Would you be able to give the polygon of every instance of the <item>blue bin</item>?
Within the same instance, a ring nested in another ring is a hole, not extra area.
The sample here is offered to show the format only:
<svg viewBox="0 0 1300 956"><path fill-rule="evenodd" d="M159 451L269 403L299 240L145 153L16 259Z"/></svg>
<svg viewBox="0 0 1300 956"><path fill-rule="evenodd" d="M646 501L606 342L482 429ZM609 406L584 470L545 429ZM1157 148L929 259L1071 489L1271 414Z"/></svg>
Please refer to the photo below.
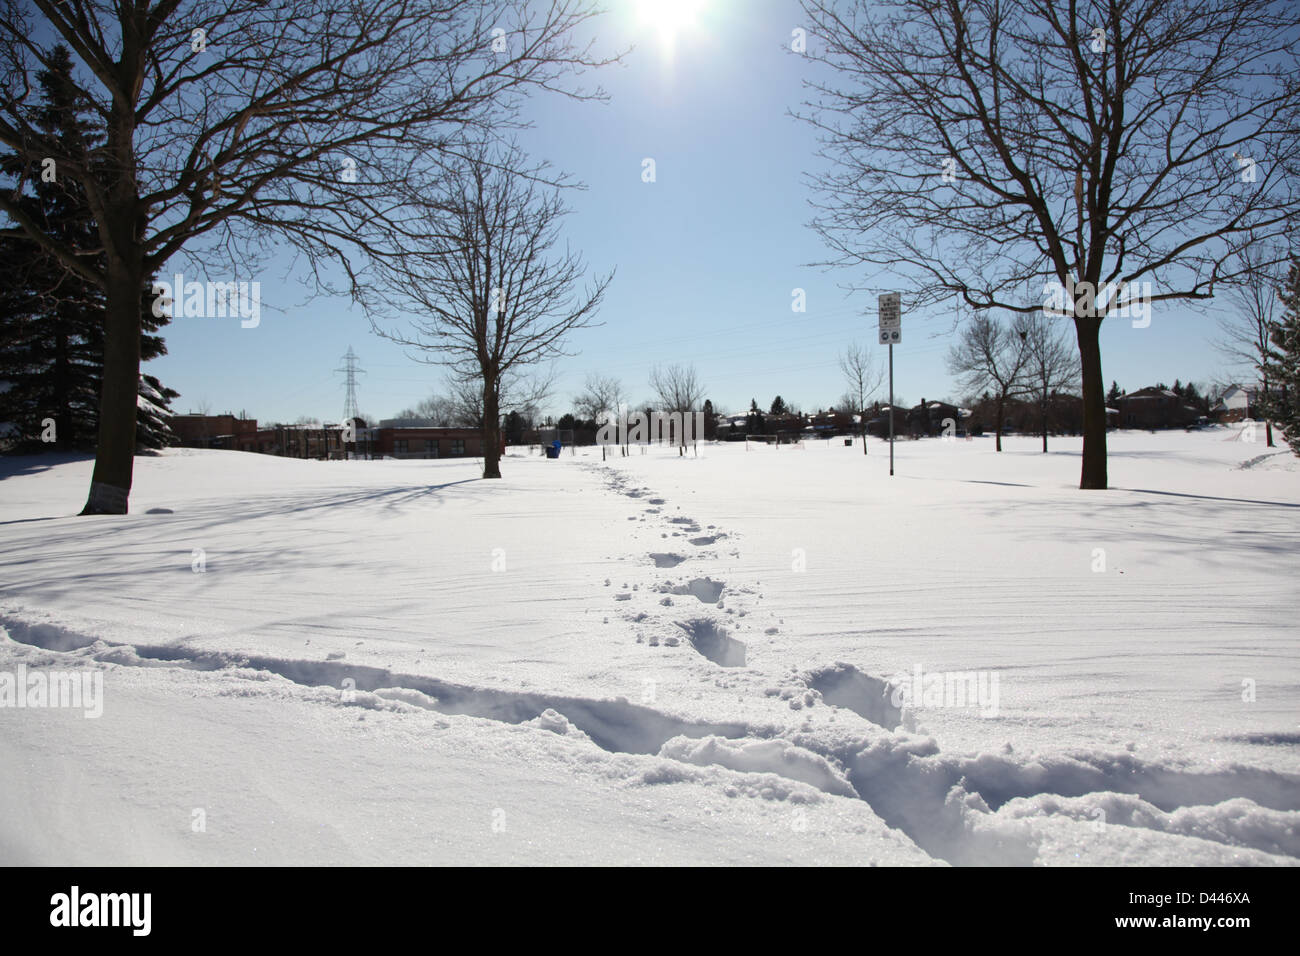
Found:
<svg viewBox="0 0 1300 956"><path fill-rule="evenodd" d="M546 457L549 459L559 459L562 447L562 442L558 440L554 440L545 450Z"/></svg>

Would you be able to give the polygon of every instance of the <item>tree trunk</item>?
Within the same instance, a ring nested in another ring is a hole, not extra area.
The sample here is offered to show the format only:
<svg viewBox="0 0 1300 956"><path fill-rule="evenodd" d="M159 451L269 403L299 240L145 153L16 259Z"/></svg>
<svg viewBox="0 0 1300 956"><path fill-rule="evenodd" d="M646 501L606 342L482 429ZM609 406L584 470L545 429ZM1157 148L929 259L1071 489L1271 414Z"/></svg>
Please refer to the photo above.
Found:
<svg viewBox="0 0 1300 956"><path fill-rule="evenodd" d="M1002 444L1001 440L1004 415L1004 411L1005 395L1000 395L998 399L996 407L995 426L995 449L998 453L1002 451Z"/></svg>
<svg viewBox="0 0 1300 956"><path fill-rule="evenodd" d="M96 456L89 495L82 514L127 514L129 494L133 479L133 460L135 451L141 338L143 265L136 246L132 245L132 257L109 257L107 272L104 357Z"/></svg>
<svg viewBox="0 0 1300 956"><path fill-rule="evenodd" d="M501 433L496 376L484 375L482 434L484 463L483 479L501 479L500 465Z"/></svg>
<svg viewBox="0 0 1300 956"><path fill-rule="evenodd" d="M68 335L60 332L56 342L57 351L55 364L53 389L56 397L56 424L55 447L61 449L72 447L73 432L71 374L69 355L70 344Z"/></svg>
<svg viewBox="0 0 1300 956"><path fill-rule="evenodd" d="M1268 404L1269 398L1268 376L1262 377L1262 401L1259 403L1263 411L1263 415L1265 419L1266 433L1266 447L1271 448L1275 447L1271 423L1271 409Z"/></svg>
<svg viewBox="0 0 1300 956"><path fill-rule="evenodd" d="M1099 341L1100 319L1091 317L1076 317L1075 322L1081 362L1083 402L1083 447L1080 489L1103 490L1108 487L1106 439L1106 419L1105 392Z"/></svg>
<svg viewBox="0 0 1300 956"><path fill-rule="evenodd" d="M1048 448L1048 396L1046 388L1043 393L1042 406L1042 452L1047 454Z"/></svg>
<svg viewBox="0 0 1300 956"><path fill-rule="evenodd" d="M82 514L126 514L132 482L136 434L143 309L144 251L141 242L147 223L147 212L140 207L134 146L135 102L114 101L107 124L104 155L117 172L109 192L106 213L97 228L105 250L105 336L96 457L88 498ZM121 56L124 64L139 54L135 36L126 40ZM174 290L178 299L183 290Z"/></svg>

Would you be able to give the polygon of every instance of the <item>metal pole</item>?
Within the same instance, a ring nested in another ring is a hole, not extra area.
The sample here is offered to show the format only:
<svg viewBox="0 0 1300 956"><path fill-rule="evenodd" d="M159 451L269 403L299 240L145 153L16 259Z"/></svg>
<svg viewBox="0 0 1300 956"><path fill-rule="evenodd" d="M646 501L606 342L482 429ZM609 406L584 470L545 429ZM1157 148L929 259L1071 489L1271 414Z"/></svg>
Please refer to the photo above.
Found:
<svg viewBox="0 0 1300 956"><path fill-rule="evenodd" d="M889 351L889 390L890 396L889 419L890 459L890 476L894 476L894 413L895 411L893 403L893 342L888 345Z"/></svg>

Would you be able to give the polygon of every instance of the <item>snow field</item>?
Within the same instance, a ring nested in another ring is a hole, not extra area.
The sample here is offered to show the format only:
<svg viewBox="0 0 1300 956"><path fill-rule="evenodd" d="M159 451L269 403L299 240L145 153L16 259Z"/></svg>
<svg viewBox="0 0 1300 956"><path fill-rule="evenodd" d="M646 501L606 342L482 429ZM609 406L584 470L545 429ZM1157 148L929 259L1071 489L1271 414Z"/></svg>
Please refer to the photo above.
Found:
<svg viewBox="0 0 1300 956"><path fill-rule="evenodd" d="M988 440L899 442L897 476L887 476L887 449L817 442L798 447L707 445L698 459L657 449L603 462L589 448L555 461L512 454L500 482L479 482L473 461L304 462L233 453L181 451L138 461L132 516L76 518L90 462L20 469L0 482L0 674L14 666L104 669L106 713L97 722L63 710L0 710L2 766L25 768L0 784L0 856L13 862L288 863L572 862L1292 864L1300 815L1295 642L1297 462L1219 431L1112 434L1111 492L1077 491L1078 440L1056 439L1045 456L1032 438L1011 438L998 456ZM997 675L996 717L975 706L900 700L898 687L920 667L926 674Z"/></svg>

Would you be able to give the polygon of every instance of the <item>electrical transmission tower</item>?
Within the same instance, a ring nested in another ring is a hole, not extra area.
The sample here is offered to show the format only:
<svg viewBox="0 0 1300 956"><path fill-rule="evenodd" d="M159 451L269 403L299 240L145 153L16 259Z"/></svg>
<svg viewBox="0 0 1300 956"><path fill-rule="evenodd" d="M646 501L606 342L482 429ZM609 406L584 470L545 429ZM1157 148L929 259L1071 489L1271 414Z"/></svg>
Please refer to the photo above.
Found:
<svg viewBox="0 0 1300 956"><path fill-rule="evenodd" d="M364 370L357 365L359 357L355 355L350 345L348 352L343 356L344 366L334 371L345 373L346 396L343 416L344 422L360 416L356 395L356 377L358 373L365 374Z"/></svg>

